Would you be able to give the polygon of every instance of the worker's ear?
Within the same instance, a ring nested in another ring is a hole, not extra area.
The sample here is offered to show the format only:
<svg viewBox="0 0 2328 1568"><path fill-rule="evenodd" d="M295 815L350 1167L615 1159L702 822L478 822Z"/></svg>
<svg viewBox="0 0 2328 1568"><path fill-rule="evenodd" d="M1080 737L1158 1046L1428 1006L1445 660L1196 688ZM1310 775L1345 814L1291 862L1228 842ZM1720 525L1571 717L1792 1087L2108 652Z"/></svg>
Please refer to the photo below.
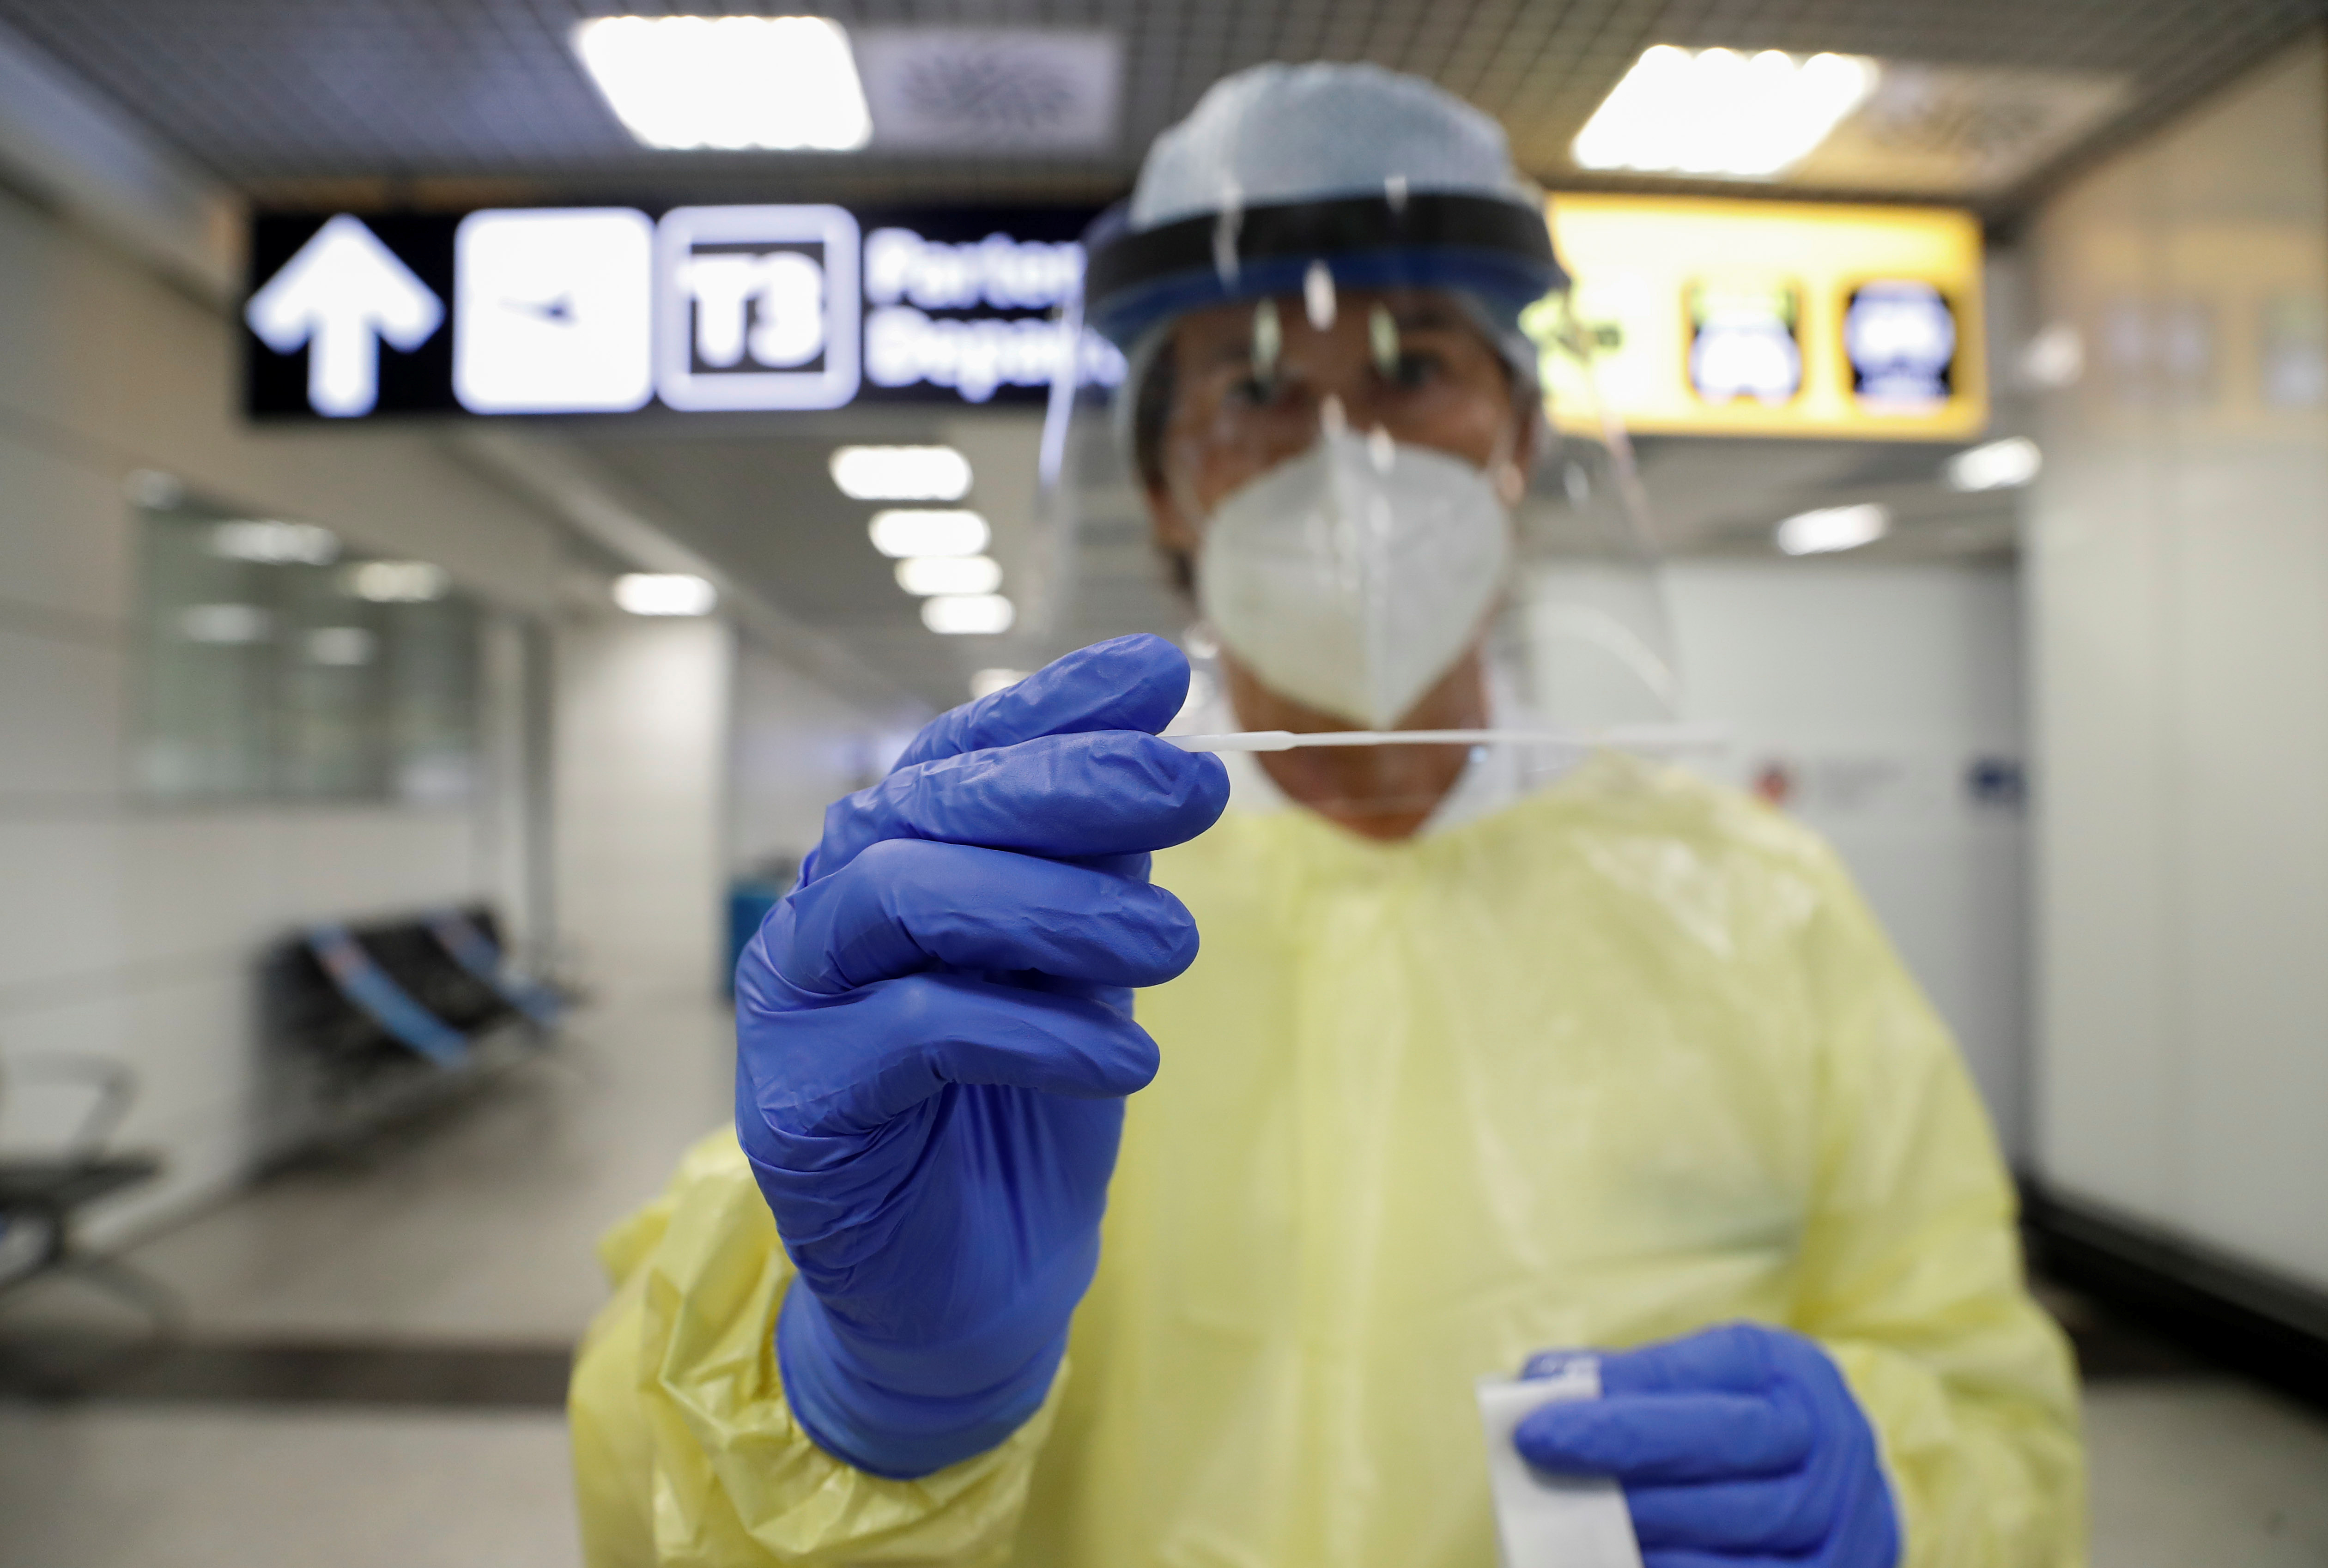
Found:
<svg viewBox="0 0 2328 1568"><path fill-rule="evenodd" d="M1524 382L1513 381L1510 390L1514 404L1512 410L1512 437L1507 454L1495 464L1488 476L1504 505L1516 508L1525 493L1527 483L1544 449L1548 431L1544 411L1530 396L1530 390Z"/></svg>
<svg viewBox="0 0 2328 1568"><path fill-rule="evenodd" d="M1193 521L1187 516L1167 486L1149 483L1143 488L1154 540L1159 549L1167 552L1193 556L1200 540L1200 534Z"/></svg>
<svg viewBox="0 0 2328 1568"><path fill-rule="evenodd" d="M1523 385L1516 389L1515 419L1517 423L1516 461L1523 474L1532 474L1538 461L1545 455L1551 434L1548 420L1548 412L1540 396L1533 394L1531 388Z"/></svg>
<svg viewBox="0 0 2328 1568"><path fill-rule="evenodd" d="M1195 591L1195 558L1201 536L1164 486L1144 486L1144 496L1151 524L1151 536L1174 587L1185 597L1193 601Z"/></svg>
<svg viewBox="0 0 2328 1568"><path fill-rule="evenodd" d="M1198 519L1189 516L1175 498L1166 468L1170 457L1166 449L1178 387L1178 344L1175 337L1167 337L1150 358L1131 395L1136 399L1133 414L1132 467L1141 485L1156 545L1169 555L1192 559L1199 541Z"/></svg>

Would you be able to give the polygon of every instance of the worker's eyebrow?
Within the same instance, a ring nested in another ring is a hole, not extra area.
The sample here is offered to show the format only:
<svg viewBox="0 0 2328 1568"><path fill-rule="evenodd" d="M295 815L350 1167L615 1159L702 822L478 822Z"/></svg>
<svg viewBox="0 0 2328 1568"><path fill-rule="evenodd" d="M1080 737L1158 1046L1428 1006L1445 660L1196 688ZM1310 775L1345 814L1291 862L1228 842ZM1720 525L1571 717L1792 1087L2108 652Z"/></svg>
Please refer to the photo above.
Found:
<svg viewBox="0 0 2328 1568"><path fill-rule="evenodd" d="M1225 336L1206 347L1200 356L1200 362L1207 367L1228 366L1249 362L1253 357L1253 346L1250 333L1237 336Z"/></svg>
<svg viewBox="0 0 2328 1568"><path fill-rule="evenodd" d="M1460 310L1441 303L1426 301L1391 305L1388 308L1394 324L1403 331L1422 331L1458 329L1469 325L1469 321Z"/></svg>

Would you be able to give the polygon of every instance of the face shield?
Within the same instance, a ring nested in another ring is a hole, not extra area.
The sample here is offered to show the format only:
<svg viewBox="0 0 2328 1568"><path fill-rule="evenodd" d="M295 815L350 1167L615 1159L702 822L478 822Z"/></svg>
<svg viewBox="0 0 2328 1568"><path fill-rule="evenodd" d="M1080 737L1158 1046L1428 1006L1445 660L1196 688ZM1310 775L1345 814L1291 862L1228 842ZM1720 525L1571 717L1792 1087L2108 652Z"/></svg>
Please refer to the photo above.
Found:
<svg viewBox="0 0 2328 1568"><path fill-rule="evenodd" d="M1261 65L1222 80L1151 147L1131 200L1094 224L1067 342L1089 333L1122 352L1125 372L1107 397L1078 371L1055 385L1044 465L1054 520L1081 549L1105 533L1112 554L1135 536L1159 553L1180 596L1173 613L1206 679L1180 728L1316 734L1397 731L1403 739L1368 758L1307 744L1266 764L1269 775L1329 814L1342 797L1437 799L1479 753L1506 775L1555 777L1594 744L1666 746L1679 693L1650 528L1623 436L1594 399L1591 341L1574 328L1541 192L1516 171L1500 126L1432 84L1366 65ZM1421 732L1490 730L1527 742L1424 741Z"/></svg>

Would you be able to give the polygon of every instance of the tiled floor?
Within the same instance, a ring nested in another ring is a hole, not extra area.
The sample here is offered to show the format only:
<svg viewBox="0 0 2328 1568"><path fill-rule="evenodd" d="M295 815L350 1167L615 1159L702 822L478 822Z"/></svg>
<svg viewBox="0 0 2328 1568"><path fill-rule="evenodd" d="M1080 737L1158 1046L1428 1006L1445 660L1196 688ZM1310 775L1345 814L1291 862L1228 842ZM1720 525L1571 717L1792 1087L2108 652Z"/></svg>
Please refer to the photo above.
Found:
<svg viewBox="0 0 2328 1568"><path fill-rule="evenodd" d="M26 1568L571 1568L579 1559L563 1422L555 1413L435 1413L366 1409L288 1410L210 1405L87 1405L58 1409L0 1404L0 1562Z"/></svg>
<svg viewBox="0 0 2328 1568"><path fill-rule="evenodd" d="M371 1152L295 1171L131 1253L130 1258L184 1296L198 1337L570 1345L605 1295L593 1245L608 1225L655 1195L686 1146L732 1115L732 1027L724 1010L709 1006L587 1011L570 1026L554 1055L523 1066L488 1096L397 1135Z"/></svg>
<svg viewBox="0 0 2328 1568"><path fill-rule="evenodd" d="M185 1296L202 1355L128 1369L109 1398L58 1405L0 1402L0 1563L42 1568L520 1568L575 1563L577 1547L555 1364L604 1296L589 1245L603 1226L652 1193L685 1144L728 1114L728 1023L708 1007L586 1014L559 1054L523 1071L493 1097L404 1134L372 1158L317 1166L278 1179L136 1250L135 1258ZM2088 1390L2096 1568L2328 1565L2328 1419L2239 1380L2200 1372L2173 1356L2128 1357L2121 1345L2115 1363L2156 1375L2104 1380ZM85 1310L70 1291L10 1304L7 1322ZM237 1385L268 1390L262 1403L221 1398ZM308 1359L268 1366L287 1344Z"/></svg>
<svg viewBox="0 0 2328 1568"><path fill-rule="evenodd" d="M554 1413L419 1413L398 1410L95 1404L52 1409L0 1404L0 1561L53 1568L526 1568L575 1563L576 1544L562 1423ZM2328 1422L2234 1381L2207 1378L2104 1384L2087 1400L2093 1472L2094 1568L2315 1568L2328 1562Z"/></svg>
<svg viewBox="0 0 2328 1568"><path fill-rule="evenodd" d="M2086 1403L2094 1528L2092 1560L2097 1568L2194 1568L2201 1564L2241 1568L2316 1568L2328 1563L2328 1418L2239 1380L2200 1378L2100 1383L2089 1387Z"/></svg>

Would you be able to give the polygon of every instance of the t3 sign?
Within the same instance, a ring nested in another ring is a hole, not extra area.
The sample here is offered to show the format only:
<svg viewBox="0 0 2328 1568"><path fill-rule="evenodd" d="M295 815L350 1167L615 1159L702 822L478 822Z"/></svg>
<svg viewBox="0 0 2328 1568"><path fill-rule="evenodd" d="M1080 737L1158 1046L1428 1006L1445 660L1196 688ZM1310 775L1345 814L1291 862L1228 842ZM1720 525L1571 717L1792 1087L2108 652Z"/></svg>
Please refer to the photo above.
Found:
<svg viewBox="0 0 2328 1568"><path fill-rule="evenodd" d="M1040 401L1067 361L1082 382L1112 384L1123 375L1122 356L1087 330L1072 341L1057 313L1080 283L1086 209L863 212L822 203L679 207L654 216L636 208L510 208L451 214L265 214L254 221L245 403L253 417L352 418L388 414L558 415L627 413L658 403L679 411L825 409L863 401Z"/></svg>

